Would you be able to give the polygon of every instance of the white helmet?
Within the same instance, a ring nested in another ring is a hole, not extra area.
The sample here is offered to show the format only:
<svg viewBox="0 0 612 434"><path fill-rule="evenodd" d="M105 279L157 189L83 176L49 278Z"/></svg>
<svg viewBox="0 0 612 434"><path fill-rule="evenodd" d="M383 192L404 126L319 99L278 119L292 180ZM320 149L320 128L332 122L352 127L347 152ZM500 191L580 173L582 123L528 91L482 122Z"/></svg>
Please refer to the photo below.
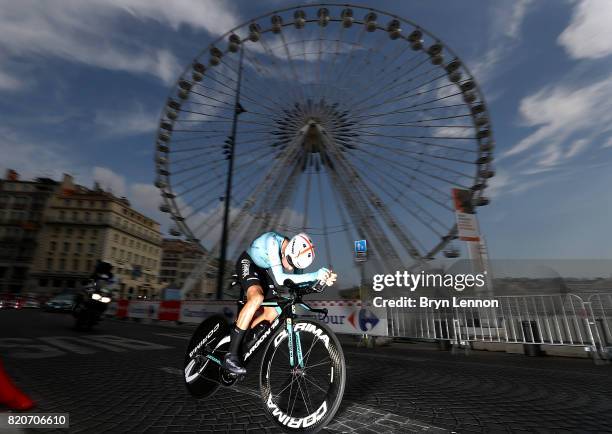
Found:
<svg viewBox="0 0 612 434"><path fill-rule="evenodd" d="M299 233L290 239L285 251L285 255L292 266L301 269L305 268L312 264L315 256L314 247L310 238L306 233Z"/></svg>

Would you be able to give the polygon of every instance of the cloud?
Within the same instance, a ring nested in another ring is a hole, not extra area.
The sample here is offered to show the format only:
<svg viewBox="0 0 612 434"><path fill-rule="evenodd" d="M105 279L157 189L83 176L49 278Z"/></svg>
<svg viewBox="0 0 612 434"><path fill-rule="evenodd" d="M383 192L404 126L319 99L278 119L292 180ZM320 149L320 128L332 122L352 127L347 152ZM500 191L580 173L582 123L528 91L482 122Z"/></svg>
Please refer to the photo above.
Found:
<svg viewBox="0 0 612 434"><path fill-rule="evenodd" d="M216 34L228 30L235 25L237 17L230 2L193 0L178 0L169 5L167 1L155 0L92 0L88 1L58 0L52 2L0 0L0 54L0 61L6 62L6 58L33 59L41 57L56 58L111 70L155 76L166 83L172 82L181 70L176 57L168 50L153 44L145 44L133 37L133 26L124 26L126 14L140 20L153 20L176 29L182 25ZM0 89L13 88L20 80L16 78L17 74L1 71L0 76Z"/></svg>
<svg viewBox="0 0 612 434"><path fill-rule="evenodd" d="M565 49L569 56L575 59L591 59L602 58L612 54L612 27L609 22L612 22L612 3L608 0L582 0L575 6L573 15L570 24L561 34L558 39L558 43Z"/></svg>
<svg viewBox="0 0 612 434"><path fill-rule="evenodd" d="M131 109L123 111L119 111L115 109L111 110L97 110L94 117L94 124L103 129L105 134L111 135L127 136L153 132L157 124L158 113L152 111L146 112L142 104L135 104Z"/></svg>
<svg viewBox="0 0 612 434"><path fill-rule="evenodd" d="M17 78L4 71L0 71L0 90L18 90L22 88L23 82Z"/></svg>
<svg viewBox="0 0 612 434"><path fill-rule="evenodd" d="M565 159L573 157L588 146L588 142L593 138L593 134L601 134L612 129L612 108L609 103L612 99L612 75L604 79L582 87L578 86L570 87L564 83L545 88L523 99L520 104L520 114L525 125L538 128L507 151L503 156L510 156L519 154L536 147L543 157L539 162L540 165L547 166L556 164ZM564 143L574 135L580 136L581 140L576 141L569 145ZM567 148L564 153L561 148Z"/></svg>
<svg viewBox="0 0 612 434"><path fill-rule="evenodd" d="M38 143L30 138L5 127L0 127L0 155L2 156L0 166L4 169L10 168L16 170L21 174L22 178L47 177L58 179L65 173L79 171L82 166L79 162L71 158L72 153L68 150L66 146L58 144L50 140L42 144Z"/></svg>
<svg viewBox="0 0 612 434"><path fill-rule="evenodd" d="M500 62L508 58L509 53L515 48L520 39L520 31L532 0L519 0L509 3L495 3L491 20L491 27L494 32L491 38L491 43L489 48L484 53L480 53L477 60L469 62L471 72L477 78L479 82L484 83L490 80Z"/></svg>
<svg viewBox="0 0 612 434"><path fill-rule="evenodd" d="M112 192L116 196L125 196L126 192L126 183L124 177L115 173L111 169L103 167L93 167L93 177L94 181L98 182L103 189Z"/></svg>

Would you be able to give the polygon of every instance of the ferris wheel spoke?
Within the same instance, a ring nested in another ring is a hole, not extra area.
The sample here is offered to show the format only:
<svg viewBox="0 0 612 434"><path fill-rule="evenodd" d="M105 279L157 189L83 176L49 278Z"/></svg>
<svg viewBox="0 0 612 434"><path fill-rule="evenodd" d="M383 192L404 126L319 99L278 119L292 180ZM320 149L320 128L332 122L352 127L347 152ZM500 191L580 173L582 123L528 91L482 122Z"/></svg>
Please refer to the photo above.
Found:
<svg viewBox="0 0 612 434"><path fill-rule="evenodd" d="M370 101L367 100L360 104L356 104L354 107L354 113L357 115L363 113L367 113L377 108L412 98L418 98L428 93L437 92L443 89L455 86L455 83L446 83L443 85L436 87L429 87L434 83L442 79L446 79L447 74L443 73L432 78L409 89L404 90L400 89L389 96L386 92L391 93L391 88L384 92L379 93L377 97L373 97ZM401 83L394 87L398 87L403 84L412 82L418 76ZM388 98L383 101L378 103L374 103L375 100L383 98L384 97ZM433 69L424 72L422 75L426 75L437 69ZM364 106L365 102L369 105ZM425 90L417 90L425 88Z"/></svg>
<svg viewBox="0 0 612 434"><path fill-rule="evenodd" d="M394 88L395 85L396 87L399 77L394 79L387 83L383 83L379 82L373 87L368 89L368 93L367 96L355 102L355 107L362 107L362 105L378 95L382 95L388 90ZM422 66L428 64L427 59L423 59L407 71L402 72L400 77L410 76L411 73L417 70ZM409 83L412 80L408 80ZM403 84L404 82L400 82Z"/></svg>
<svg viewBox="0 0 612 434"><path fill-rule="evenodd" d="M268 110L270 113L277 114L277 110L273 107L276 105L282 104L281 100L271 98L264 93L257 91L254 87L255 83L253 83L246 75L243 79L242 84L242 88L241 97L247 100L256 105L260 105ZM272 104L274 106L268 106L261 103L262 99ZM222 64L226 61L221 60ZM246 85L248 83L254 86ZM234 83L237 84L237 83L234 79ZM236 66L237 69L240 66ZM246 57L246 51L245 54Z"/></svg>
<svg viewBox="0 0 612 434"><path fill-rule="evenodd" d="M447 158L434 158L434 156L425 152L410 151L403 149L399 149L391 147L393 154L400 155L403 153L413 154L419 156L416 160L433 168L440 169L463 178L471 178L471 174L466 174L449 167L440 165L424 159L428 157L450 161L455 161ZM355 142L367 145L370 145L386 149L390 147L383 145L379 143L372 142L362 139L354 139ZM368 153L377 157L384 158L380 153L373 154L372 152L364 150L363 148L359 147L359 151ZM401 165L397 160L390 160L395 162L396 164Z"/></svg>
<svg viewBox="0 0 612 434"><path fill-rule="evenodd" d="M381 144L382 143L374 142L361 138L355 138L353 141L369 145L378 146L384 149L391 150L393 153L398 154L404 153L422 156L430 158L438 159L465 164L471 165L475 164L473 160L465 160L442 155L427 154L422 152L419 152L403 148L398 148ZM416 140L416 138L431 138L442 139L443 137L410 136L395 136L380 134L363 134L367 137L379 137L397 140L403 143L413 143L423 145L426 147L432 146L436 146L436 144L420 140ZM451 148L449 149L463 151L463 149L457 148ZM454 172L458 174L465 175L461 172ZM455 138L449 137L443 139L453 139ZM448 147L442 146L443 148L448 149Z"/></svg>
<svg viewBox="0 0 612 434"><path fill-rule="evenodd" d="M404 184L404 189L394 187L395 195L388 192L385 188L386 185L394 186L393 182L389 182L390 179L397 183L399 181L390 174L378 169L374 173L378 173L383 182L382 184L371 178L372 182L377 185L377 188L391 199L391 203L397 203L409 214L413 216L417 220L438 236L441 237L449 231L448 227L432 214L419 205L415 201L411 201L410 206L405 205L400 199L402 197L408 198L406 194L406 184ZM373 173L371 167L368 172L368 165L363 165L361 173ZM424 214L427 219L415 212L414 207ZM437 230L432 223L438 225ZM409 188L408 191L413 191L413 188Z"/></svg>
<svg viewBox="0 0 612 434"><path fill-rule="evenodd" d="M454 186L456 187L460 187L465 189L469 189L469 187L459 184L455 180L449 179L427 172L398 163L395 159L389 158L384 157L379 154L373 152L367 151L361 148L357 148L357 150L366 154L371 158L376 160L380 160L392 165L400 168L406 170L408 170L420 173L425 176L430 177ZM427 164L434 167L440 168L431 163L422 160L418 160L422 163Z"/></svg>

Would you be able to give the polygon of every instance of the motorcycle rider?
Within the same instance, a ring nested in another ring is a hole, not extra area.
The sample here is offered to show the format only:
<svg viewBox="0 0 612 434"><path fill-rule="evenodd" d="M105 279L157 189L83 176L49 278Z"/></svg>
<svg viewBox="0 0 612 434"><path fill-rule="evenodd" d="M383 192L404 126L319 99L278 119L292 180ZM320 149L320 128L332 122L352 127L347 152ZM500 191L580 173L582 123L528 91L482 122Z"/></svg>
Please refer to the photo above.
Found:
<svg viewBox="0 0 612 434"><path fill-rule="evenodd" d="M271 323L278 315L274 308L264 307L264 313L252 321L256 312L260 307L269 290L274 287L274 283L270 281L270 275L280 287L287 278L296 283L320 281L331 287L338 276L324 267L315 272L302 274L300 271L312 264L315 256L314 246L309 236L304 233L299 233L290 239L275 232L266 232L255 239L247 250L240 255L236 264L238 279L247 300L240 312L230 334L231 338L229 350L224 359L224 368L235 374L245 374L246 370L242 365L238 356L241 342L247 330L265 320Z"/></svg>

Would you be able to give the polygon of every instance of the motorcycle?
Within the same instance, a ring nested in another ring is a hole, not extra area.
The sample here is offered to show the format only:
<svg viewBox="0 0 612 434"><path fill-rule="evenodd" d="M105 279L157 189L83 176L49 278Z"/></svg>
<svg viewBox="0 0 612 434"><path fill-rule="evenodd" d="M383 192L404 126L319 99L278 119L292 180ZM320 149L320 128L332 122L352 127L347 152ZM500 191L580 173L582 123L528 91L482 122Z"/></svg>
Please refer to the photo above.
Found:
<svg viewBox="0 0 612 434"><path fill-rule="evenodd" d="M90 330L101 320L103 315L112 299L112 292L109 287L113 281L111 270L112 266L105 262L99 261L96 267L91 283L83 288L84 289L75 296L75 303L72 312L75 319L75 328L78 330Z"/></svg>

